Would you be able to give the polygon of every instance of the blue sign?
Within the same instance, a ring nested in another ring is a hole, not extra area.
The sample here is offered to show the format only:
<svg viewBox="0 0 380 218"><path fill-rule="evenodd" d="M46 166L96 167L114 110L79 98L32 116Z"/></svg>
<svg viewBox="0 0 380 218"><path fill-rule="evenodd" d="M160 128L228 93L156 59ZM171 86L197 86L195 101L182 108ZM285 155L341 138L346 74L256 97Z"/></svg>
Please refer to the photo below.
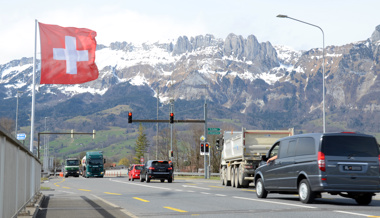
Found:
<svg viewBox="0 0 380 218"><path fill-rule="evenodd" d="M25 140L26 138L26 134L24 133L18 133L17 136L17 140Z"/></svg>

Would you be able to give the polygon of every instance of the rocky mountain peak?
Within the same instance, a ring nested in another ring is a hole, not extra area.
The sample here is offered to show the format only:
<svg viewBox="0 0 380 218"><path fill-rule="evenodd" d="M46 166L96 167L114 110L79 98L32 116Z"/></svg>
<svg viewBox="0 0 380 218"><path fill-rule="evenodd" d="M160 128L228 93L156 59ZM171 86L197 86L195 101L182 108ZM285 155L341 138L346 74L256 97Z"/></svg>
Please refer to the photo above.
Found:
<svg viewBox="0 0 380 218"><path fill-rule="evenodd" d="M375 30L372 34L371 39L372 42L374 43L380 40L380 25L379 25L377 26L376 26Z"/></svg>

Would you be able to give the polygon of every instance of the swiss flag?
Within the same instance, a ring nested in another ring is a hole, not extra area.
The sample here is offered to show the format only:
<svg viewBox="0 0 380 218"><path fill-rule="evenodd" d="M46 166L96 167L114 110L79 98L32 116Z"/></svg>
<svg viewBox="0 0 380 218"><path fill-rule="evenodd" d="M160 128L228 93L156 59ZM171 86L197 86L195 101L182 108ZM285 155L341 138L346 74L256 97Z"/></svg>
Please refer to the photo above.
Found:
<svg viewBox="0 0 380 218"><path fill-rule="evenodd" d="M83 83L97 79L99 74L95 61L96 42L95 38L97 34L95 31L83 28L65 27L54 25L39 23L41 46L41 77L40 84L76 84Z"/></svg>

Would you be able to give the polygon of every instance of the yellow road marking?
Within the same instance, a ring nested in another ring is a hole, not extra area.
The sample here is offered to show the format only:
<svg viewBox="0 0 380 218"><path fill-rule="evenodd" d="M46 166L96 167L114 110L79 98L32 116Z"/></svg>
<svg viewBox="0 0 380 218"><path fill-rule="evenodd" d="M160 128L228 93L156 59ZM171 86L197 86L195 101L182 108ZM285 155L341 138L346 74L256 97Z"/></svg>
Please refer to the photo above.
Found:
<svg viewBox="0 0 380 218"><path fill-rule="evenodd" d="M136 197L132 197L135 199L143 202L150 202L150 201Z"/></svg>
<svg viewBox="0 0 380 218"><path fill-rule="evenodd" d="M57 185L55 186L60 187L60 185Z"/></svg>
<svg viewBox="0 0 380 218"><path fill-rule="evenodd" d="M116 195L122 195L117 193L104 192L105 194Z"/></svg>
<svg viewBox="0 0 380 218"><path fill-rule="evenodd" d="M216 186L210 186L209 187L220 188L224 188L226 187Z"/></svg>
<svg viewBox="0 0 380 218"><path fill-rule="evenodd" d="M256 190L243 189L241 190L243 191L247 191L256 192Z"/></svg>
<svg viewBox="0 0 380 218"><path fill-rule="evenodd" d="M92 191L90 190L82 189L78 189L78 190L85 191Z"/></svg>
<svg viewBox="0 0 380 218"><path fill-rule="evenodd" d="M189 212L184 210L183 210L170 207L163 207L167 209L168 209L179 212Z"/></svg>
<svg viewBox="0 0 380 218"><path fill-rule="evenodd" d="M69 187L61 187L67 189L72 189Z"/></svg>

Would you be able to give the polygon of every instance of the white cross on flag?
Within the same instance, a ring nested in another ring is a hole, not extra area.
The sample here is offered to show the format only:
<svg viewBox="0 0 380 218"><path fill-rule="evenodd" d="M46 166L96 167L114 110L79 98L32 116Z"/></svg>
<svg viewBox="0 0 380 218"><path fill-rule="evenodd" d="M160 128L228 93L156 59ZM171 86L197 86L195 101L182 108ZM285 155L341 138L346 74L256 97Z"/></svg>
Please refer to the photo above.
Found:
<svg viewBox="0 0 380 218"><path fill-rule="evenodd" d="M39 23L41 46L41 79L40 84L76 84L83 83L97 79L99 74L95 61L96 42L95 38L97 34L96 32L85 28L64 27L53 25Z"/></svg>

